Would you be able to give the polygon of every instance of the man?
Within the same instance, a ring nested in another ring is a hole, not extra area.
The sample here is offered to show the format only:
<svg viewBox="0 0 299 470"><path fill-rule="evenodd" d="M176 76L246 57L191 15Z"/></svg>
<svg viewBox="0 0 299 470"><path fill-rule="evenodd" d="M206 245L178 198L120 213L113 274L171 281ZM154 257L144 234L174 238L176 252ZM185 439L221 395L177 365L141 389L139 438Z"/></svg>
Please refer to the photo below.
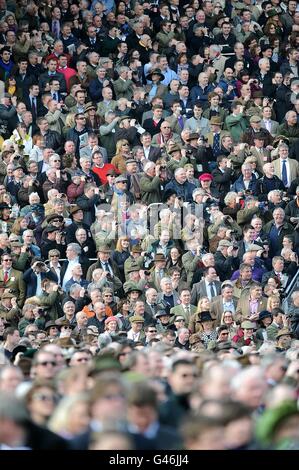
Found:
<svg viewBox="0 0 299 470"><path fill-rule="evenodd" d="M184 128L186 122L186 118L182 115L182 108L179 100L175 100L172 102L171 109L172 113L170 116L166 117L166 121L169 122L172 131L177 134L180 135Z"/></svg>
<svg viewBox="0 0 299 470"><path fill-rule="evenodd" d="M189 329L185 328L179 328L178 332L177 333L177 337L175 342L174 347L176 347L183 350L190 350L190 342L189 344L190 333Z"/></svg>
<svg viewBox="0 0 299 470"><path fill-rule="evenodd" d="M52 149L52 150L60 155L63 151L62 139L60 134L59 134L55 131L49 129L49 124L47 120L43 117L39 117L38 119L37 117L36 123L39 129L39 132L42 136L44 140L44 144L46 149Z"/></svg>
<svg viewBox="0 0 299 470"><path fill-rule="evenodd" d="M245 296L241 296L238 302L236 313L236 318L238 321L242 321L246 319L250 319L252 321L257 321L259 317L259 312L267 309L267 298L263 297L263 293L262 286L256 283L250 287L249 297Z"/></svg>
<svg viewBox="0 0 299 470"><path fill-rule="evenodd" d="M222 282L226 280L231 278L233 271L239 268L238 248L233 245L230 241L226 240L219 240L218 247L215 256L215 267L220 279Z"/></svg>
<svg viewBox="0 0 299 470"><path fill-rule="evenodd" d="M25 300L25 295L26 291L25 284L23 278L23 273L19 271L12 268L12 258L10 254L4 252L1 257L0 282L5 289L10 289L13 294L17 297L18 301L17 300L18 306L22 308Z"/></svg>
<svg viewBox="0 0 299 470"><path fill-rule="evenodd" d="M12 358L12 354L14 349L18 344L20 340L20 334L17 328L13 327L9 327L4 330L3 337L4 345L3 343L3 348L4 356L8 359Z"/></svg>
<svg viewBox="0 0 299 470"><path fill-rule="evenodd" d="M275 348L277 352L285 353L291 346L292 339L293 335L291 331L287 328L283 328L282 330L277 333L275 340L276 338L276 348Z"/></svg>
<svg viewBox="0 0 299 470"><path fill-rule="evenodd" d="M93 310L95 314L94 316L88 319L87 327L88 326L96 326L97 329L100 334L104 332L105 330L105 321L107 318L106 311L106 307L104 303L102 302L95 302L93 306Z"/></svg>
<svg viewBox="0 0 299 470"><path fill-rule="evenodd" d="M142 176L140 180L141 198L142 202L146 203L147 205L152 203L156 203L161 201L161 182L160 175L161 171L160 169L160 165L156 166L154 162L147 162L144 167L144 176Z"/></svg>
<svg viewBox="0 0 299 470"><path fill-rule="evenodd" d="M81 246L76 243L71 243L67 245L66 254L66 259L62 266L60 275L63 289L64 289L67 282L71 279L72 275L72 270L75 265L81 264L83 269L84 278L87 270L87 265L85 260L81 256Z"/></svg>
<svg viewBox="0 0 299 470"><path fill-rule="evenodd" d="M153 117L148 119L144 120L143 125L143 127L151 136L152 137L160 132L161 125L164 120L162 116L163 112L163 108L158 105L155 105L152 107L153 111Z"/></svg>
<svg viewBox="0 0 299 470"><path fill-rule="evenodd" d="M50 80L54 78L58 80L60 84L60 92L66 92L66 83L63 74L59 73L56 71L57 65L57 61L54 59L50 59L47 64L47 72L42 73L39 78L39 87L42 92L46 92L46 87Z"/></svg>
<svg viewBox="0 0 299 470"><path fill-rule="evenodd" d="M268 272L264 274L262 280L262 284L265 285L271 277L272 278L278 278L280 282L280 288L285 289L288 285L292 279L292 277L286 272L285 261L283 257L281 256L274 256L272 260L272 267L273 267L272 271Z"/></svg>
<svg viewBox="0 0 299 470"><path fill-rule="evenodd" d="M168 313L170 313L170 310L178 304L179 298L178 294L173 289L171 279L167 277L163 277L160 283L160 286L161 292L158 293L157 301L158 303L162 303L164 307L164 310Z"/></svg>
<svg viewBox="0 0 299 470"><path fill-rule="evenodd" d="M296 142L299 137L299 131L298 116L296 112L292 110L287 112L285 116L285 120L278 128L277 133L284 136L288 138L290 143Z"/></svg>
<svg viewBox="0 0 299 470"><path fill-rule="evenodd" d="M127 98L125 99L131 100L133 95L133 83L131 78L132 76L132 72L128 67L124 66L123 66L119 68L119 78L113 82L113 85L117 100L120 98Z"/></svg>
<svg viewBox="0 0 299 470"><path fill-rule="evenodd" d="M217 273L214 267L210 266L203 269L203 278L200 282L193 284L191 295L191 304L197 305L200 298L204 297L208 297L211 302L215 297L220 295L221 291L221 284L218 279Z"/></svg>
<svg viewBox="0 0 299 470"><path fill-rule="evenodd" d="M178 315L183 316L186 322L186 324L189 324L190 319L193 314L196 313L197 309L198 308L193 305L191 305L191 294L189 289L182 289L179 296L180 301L180 305L174 306L176 307L171 308L170 312L174 315Z"/></svg>
<svg viewBox="0 0 299 470"><path fill-rule="evenodd" d="M141 135L140 139L142 146L144 154L145 159L151 161L155 163L161 156L161 149L157 147L152 146L151 144L151 140L152 136L149 132L145 132Z"/></svg>
<svg viewBox="0 0 299 470"><path fill-rule="evenodd" d="M222 200L226 194L230 191L230 188L234 174L233 166L231 161L223 155L217 155L217 163L218 167L212 171L212 175L214 180L214 183L218 191L222 196Z"/></svg>
<svg viewBox="0 0 299 470"><path fill-rule="evenodd" d="M276 121L271 119L272 115L272 108L269 106L264 106L262 111L262 115L261 128L262 128L266 129L274 138L277 134L279 123Z"/></svg>
<svg viewBox="0 0 299 470"><path fill-rule="evenodd" d="M243 112L245 107L237 100L232 103L231 109L232 113L226 117L225 122L226 127L230 133L234 143L240 142L244 132L246 131L248 124Z"/></svg>
<svg viewBox="0 0 299 470"><path fill-rule="evenodd" d="M277 334L283 329L286 324L286 320L285 316L280 309L278 309L272 313L273 317L273 320L271 324L266 328L267 338L270 341L275 341Z"/></svg>
<svg viewBox="0 0 299 470"><path fill-rule="evenodd" d="M143 329L144 325L144 318L141 316L134 315L129 318L129 320L131 325L131 329L127 332L127 338L135 342L144 342L145 340L145 334Z"/></svg>
<svg viewBox="0 0 299 470"><path fill-rule="evenodd" d="M209 76L205 73L203 72L198 75L198 85L193 87L191 90L190 94L190 98L193 104L195 104L195 102L199 101L203 104L207 104L208 100L208 94L213 91L214 87L213 85L209 84L208 77Z"/></svg>
<svg viewBox="0 0 299 470"><path fill-rule="evenodd" d="M169 124L166 120L161 123L160 133L154 135L152 139L152 145L161 149L161 152L165 151L165 148L169 140L173 141L178 144L182 141L181 140L178 134L172 132L170 124Z"/></svg>
<svg viewBox="0 0 299 470"><path fill-rule="evenodd" d="M279 255L282 248L282 241L284 236L293 233L294 231L293 225L285 221L285 211L279 207L273 210L273 221L268 222L264 227L264 231L268 238L270 243L270 251L269 255L271 257Z"/></svg>
<svg viewBox="0 0 299 470"><path fill-rule="evenodd" d="M240 193L244 194L244 191L249 191L250 194L254 194L256 193L256 189L257 181L256 177L253 173L253 171L251 163L244 163L241 167L241 171L242 173L238 178L233 184L230 190Z"/></svg>
<svg viewBox="0 0 299 470"><path fill-rule="evenodd" d="M80 84L82 90L86 91L89 89L90 83L90 79L87 73L87 62L83 60L79 60L76 65L78 71L76 75L74 75L70 78L69 83L70 89L75 84Z"/></svg>
<svg viewBox="0 0 299 470"><path fill-rule="evenodd" d="M186 170L183 168L177 168L174 173L174 179L168 183L165 187L165 191L170 190L174 190L179 198L180 196L184 202L192 202L193 200L192 194L195 188L196 189L195 185L187 181Z"/></svg>
<svg viewBox="0 0 299 470"><path fill-rule="evenodd" d="M237 299L233 297L233 285L231 281L224 281L221 285L221 295L215 297L211 304L210 311L213 318L218 326L220 325L222 315L225 311L229 311L235 314L237 307Z"/></svg>

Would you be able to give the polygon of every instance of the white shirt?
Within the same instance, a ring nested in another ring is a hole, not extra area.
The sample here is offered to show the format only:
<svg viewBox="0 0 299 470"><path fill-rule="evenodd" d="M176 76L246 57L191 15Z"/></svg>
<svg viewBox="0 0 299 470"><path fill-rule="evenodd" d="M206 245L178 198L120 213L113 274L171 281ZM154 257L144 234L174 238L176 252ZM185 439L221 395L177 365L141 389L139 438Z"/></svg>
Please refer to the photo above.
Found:
<svg viewBox="0 0 299 470"><path fill-rule="evenodd" d="M68 266L65 273L63 280L63 284L62 285L63 289L65 289L65 286L67 282L71 279L72 275L72 270L75 265L80 264L79 262L79 258L77 258L68 262Z"/></svg>
<svg viewBox="0 0 299 470"><path fill-rule="evenodd" d="M40 296L42 294L41 281L41 274L39 273L35 276L37 276L37 284L36 291L35 295L38 296Z"/></svg>
<svg viewBox="0 0 299 470"><path fill-rule="evenodd" d="M134 341L135 342L137 342L139 340L140 332L134 333L132 329L130 329L127 333L127 338Z"/></svg>
<svg viewBox="0 0 299 470"><path fill-rule="evenodd" d="M271 129L272 125L271 124L271 120L265 120L264 118L264 123L267 130L271 133Z"/></svg>

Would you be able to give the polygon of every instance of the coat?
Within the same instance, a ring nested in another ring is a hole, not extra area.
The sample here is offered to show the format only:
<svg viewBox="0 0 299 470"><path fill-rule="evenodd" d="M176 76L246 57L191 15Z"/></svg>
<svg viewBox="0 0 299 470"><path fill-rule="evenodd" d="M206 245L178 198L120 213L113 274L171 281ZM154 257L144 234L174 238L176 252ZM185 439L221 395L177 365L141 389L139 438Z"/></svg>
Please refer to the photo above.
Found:
<svg viewBox="0 0 299 470"><path fill-rule="evenodd" d="M118 80L114 81L113 85L117 100L120 98L126 98L131 101L133 94L133 84L132 80L124 80L120 78Z"/></svg>
<svg viewBox="0 0 299 470"><path fill-rule="evenodd" d="M290 182L299 177L299 165L298 161L290 158L288 158L290 173L290 179L289 177ZM275 171L275 175L279 177L282 181L282 167L280 158L279 158L273 162L274 167Z"/></svg>
<svg viewBox="0 0 299 470"><path fill-rule="evenodd" d="M192 316L196 313L197 309L198 308L193 305L190 305L190 312L188 315L187 313L183 307L182 305L177 305L170 310L170 313L174 314L175 316L179 315L184 317L186 322L186 325L188 325L190 320ZM173 318L174 320L174 317Z"/></svg>
<svg viewBox="0 0 299 470"><path fill-rule="evenodd" d="M11 289L12 293L16 295L17 299L17 303L19 307L23 307L26 295L26 286L23 277L23 273L20 271L13 269L10 270L8 281L4 284L4 273L3 266L0 270L0 285L6 289Z"/></svg>
<svg viewBox="0 0 299 470"><path fill-rule="evenodd" d="M206 284L204 279L199 282L194 284L193 285L191 293L191 302L193 305L197 305L200 298L208 296L206 288ZM214 289L216 290L216 294L219 295L221 294L221 284L219 281L215 281L214 284Z"/></svg>
<svg viewBox="0 0 299 470"><path fill-rule="evenodd" d="M211 303L210 311L212 318L216 320L217 327L219 325L220 325L222 314L224 313L223 306L223 299L221 295L220 295L216 297L215 297L213 301ZM237 307L238 299L233 297L233 302L236 312Z"/></svg>
<svg viewBox="0 0 299 470"><path fill-rule="evenodd" d="M236 318L241 320L242 321L250 317L251 314L250 309L249 297L245 296L241 296L238 302L236 312ZM262 297L258 304L257 312L259 313L260 312L264 310L267 310L267 299L264 297Z"/></svg>
<svg viewBox="0 0 299 470"><path fill-rule="evenodd" d="M197 269L200 261L202 261L200 257L195 255L190 251L189 251L182 256L182 263L185 270L187 274L187 283L190 287L194 273Z"/></svg>
<svg viewBox="0 0 299 470"><path fill-rule="evenodd" d="M227 116L225 120L225 125L229 132L230 132L233 142L236 143L240 142L243 134L247 128L248 127L247 120L243 115L241 112L240 114L236 115L232 114Z"/></svg>
<svg viewBox="0 0 299 470"><path fill-rule="evenodd" d="M159 177L158 176L152 177L151 177L146 174L145 175L141 177L140 181L141 197L142 202L148 205L154 203L160 203L161 201L161 181Z"/></svg>
<svg viewBox="0 0 299 470"><path fill-rule="evenodd" d="M37 281L37 276L33 271L31 267L24 272L23 277L24 281L26 285L26 297L28 298L36 295ZM46 278L57 283L58 283L58 278L51 270L46 273L41 272L41 280L45 279Z"/></svg>

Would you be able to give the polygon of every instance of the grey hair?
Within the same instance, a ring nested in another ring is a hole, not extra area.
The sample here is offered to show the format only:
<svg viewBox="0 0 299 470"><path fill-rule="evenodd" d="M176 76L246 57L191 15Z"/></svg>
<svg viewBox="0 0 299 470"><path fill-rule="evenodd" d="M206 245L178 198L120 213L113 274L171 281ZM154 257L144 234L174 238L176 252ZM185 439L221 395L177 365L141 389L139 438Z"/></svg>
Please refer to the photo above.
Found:
<svg viewBox="0 0 299 470"><path fill-rule="evenodd" d="M69 243L67 246L67 248L70 248L78 254L78 255L81 254L81 250L82 252L80 245L77 243Z"/></svg>
<svg viewBox="0 0 299 470"><path fill-rule="evenodd" d="M235 192L232 191L227 193L224 199L224 203L227 205L231 200L236 198L238 196L236 192Z"/></svg>

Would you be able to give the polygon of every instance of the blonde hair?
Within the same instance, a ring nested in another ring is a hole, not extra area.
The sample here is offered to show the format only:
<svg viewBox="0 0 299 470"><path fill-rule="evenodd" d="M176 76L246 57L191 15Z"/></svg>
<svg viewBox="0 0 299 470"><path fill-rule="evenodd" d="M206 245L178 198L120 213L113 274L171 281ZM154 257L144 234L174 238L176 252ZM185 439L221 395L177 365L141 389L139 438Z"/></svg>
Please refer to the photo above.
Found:
<svg viewBox="0 0 299 470"><path fill-rule="evenodd" d="M205 310L203 308L202 306L203 300L207 300L205 299L209 300L208 297L203 297L199 299L197 306L197 313L199 313Z"/></svg>
<svg viewBox="0 0 299 470"><path fill-rule="evenodd" d="M274 300L278 300L279 302L279 308L281 305L281 301L279 295L273 295L275 294L268 296L267 305L267 310L271 312L273 307L272 308L272 303Z"/></svg>
<svg viewBox="0 0 299 470"><path fill-rule="evenodd" d="M72 415L72 411L76 404L81 403L85 403L89 405L88 395L84 393L74 395L66 396L61 399L58 405L55 409L48 423L48 428L53 432L59 435L63 435L66 433L71 433L71 429L69 429L70 422L70 418Z"/></svg>

